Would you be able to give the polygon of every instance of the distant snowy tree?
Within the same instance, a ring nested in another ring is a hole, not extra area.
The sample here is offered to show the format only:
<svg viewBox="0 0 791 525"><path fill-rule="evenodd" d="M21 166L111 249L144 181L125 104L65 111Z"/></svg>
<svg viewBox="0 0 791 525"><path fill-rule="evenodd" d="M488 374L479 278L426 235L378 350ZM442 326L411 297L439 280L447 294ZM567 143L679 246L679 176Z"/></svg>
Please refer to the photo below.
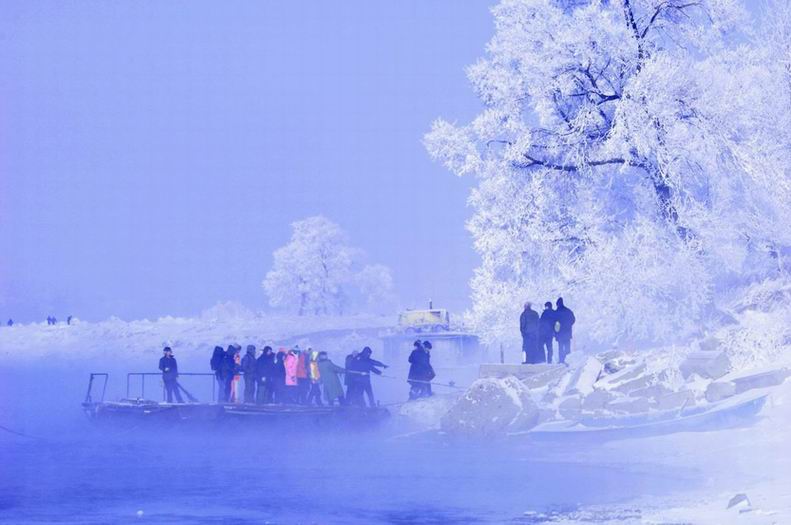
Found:
<svg viewBox="0 0 791 525"><path fill-rule="evenodd" d="M364 255L363 251L351 246L347 235L338 225L322 216L314 216L293 223L291 241L274 252L274 266L267 274L262 284L272 306L295 310L299 315L345 313L361 289L366 299L387 296L393 289L391 273L387 267L378 265L357 270Z"/></svg>
<svg viewBox="0 0 791 525"><path fill-rule="evenodd" d="M471 124L460 126L438 119L424 139L429 153L458 175L475 174L480 179L469 200L475 212L468 225L483 261L472 281L472 321L489 341L513 332L514 315L526 298L538 302L563 294L577 310L581 328L598 341L675 339L693 333L720 289L762 277L783 267L778 258L791 243L791 187L789 173L791 74L787 23L775 23L766 39L747 30L750 20L739 0L505 0L493 9L496 33L487 47L487 56L468 69L468 76L485 109Z"/></svg>
<svg viewBox="0 0 791 525"><path fill-rule="evenodd" d="M289 243L274 252L274 267L266 276L263 285L273 307L296 307L299 315L308 313L325 314L342 310L344 305L344 287L352 278L353 249L349 246L346 233L336 224L321 216L316 216L292 223L293 234Z"/></svg>

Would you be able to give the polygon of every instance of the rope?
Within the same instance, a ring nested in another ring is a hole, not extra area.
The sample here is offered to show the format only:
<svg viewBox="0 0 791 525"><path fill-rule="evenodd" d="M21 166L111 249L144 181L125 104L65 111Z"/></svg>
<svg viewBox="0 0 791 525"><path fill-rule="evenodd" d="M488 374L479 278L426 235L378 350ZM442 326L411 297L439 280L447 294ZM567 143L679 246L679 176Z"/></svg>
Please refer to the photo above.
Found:
<svg viewBox="0 0 791 525"><path fill-rule="evenodd" d="M20 432L14 430L4 426L0 425L0 430L2 430L8 433L22 437L26 438L39 440L43 440L44 438L33 436Z"/></svg>
<svg viewBox="0 0 791 525"><path fill-rule="evenodd" d="M449 383L441 383L424 380L408 379L404 380L404 379L393 376L383 374L379 376L390 379L398 380L410 383L422 383L429 384L433 386L440 386L462 390L466 390L466 387L462 387L458 386L452 381Z"/></svg>
<svg viewBox="0 0 791 525"><path fill-rule="evenodd" d="M379 377L401 381L409 383L422 383L429 384L435 386L440 386L462 390L466 390L466 387L462 387L458 386L452 381L449 383L441 383L430 381L425 380L409 379L404 379L397 377L384 374L375 374ZM372 375L368 372L363 372L350 370L346 370L345 374L346 373L361 375L366 376Z"/></svg>

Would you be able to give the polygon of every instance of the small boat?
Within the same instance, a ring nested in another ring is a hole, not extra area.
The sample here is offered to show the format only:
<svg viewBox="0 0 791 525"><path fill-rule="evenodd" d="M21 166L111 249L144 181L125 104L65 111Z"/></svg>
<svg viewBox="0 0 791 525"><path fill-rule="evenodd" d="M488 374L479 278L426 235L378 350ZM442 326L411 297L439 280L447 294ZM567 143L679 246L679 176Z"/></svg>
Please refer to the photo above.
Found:
<svg viewBox="0 0 791 525"><path fill-rule="evenodd" d="M314 428L364 429L377 426L389 418L390 413L385 407L330 406L316 406L288 404L208 403L193 401L185 403L174 403L160 402L148 399L127 397L114 401L104 401L109 375L104 373L91 373L89 381L88 391L82 405L84 413L95 423L117 426L148 424L181 427L232 425L249 427ZM92 397L95 378L104 378L104 385L97 401ZM127 394L130 387L127 382ZM129 375L142 375L138 373Z"/></svg>

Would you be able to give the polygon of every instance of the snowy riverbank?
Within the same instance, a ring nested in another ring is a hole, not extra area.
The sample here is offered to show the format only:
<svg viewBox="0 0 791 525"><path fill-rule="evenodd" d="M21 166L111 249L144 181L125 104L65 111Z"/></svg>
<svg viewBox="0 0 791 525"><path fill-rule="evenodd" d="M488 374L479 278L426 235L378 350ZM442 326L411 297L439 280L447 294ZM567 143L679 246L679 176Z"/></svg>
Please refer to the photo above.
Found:
<svg viewBox="0 0 791 525"><path fill-rule="evenodd" d="M113 318L99 322L76 322L70 326L62 322L52 327L44 323L17 324L12 327L0 327L0 353L7 362L23 362L49 357L111 358L159 355L163 346L171 346L178 355L188 358L194 354L209 355L214 345L243 344L254 344L260 348L266 344L293 343L314 344L327 341L328 334L336 333L331 342L335 345L362 343L395 323L394 317L365 315L345 316L297 316L256 314L232 304L222 304L205 311L201 316L191 318L169 317L128 321Z"/></svg>

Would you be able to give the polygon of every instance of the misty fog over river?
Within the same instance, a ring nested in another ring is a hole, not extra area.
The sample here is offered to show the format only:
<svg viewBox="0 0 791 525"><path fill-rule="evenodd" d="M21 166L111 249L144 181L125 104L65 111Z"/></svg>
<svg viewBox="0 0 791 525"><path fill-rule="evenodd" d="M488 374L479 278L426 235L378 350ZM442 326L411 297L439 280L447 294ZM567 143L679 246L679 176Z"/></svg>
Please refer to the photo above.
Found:
<svg viewBox="0 0 791 525"><path fill-rule="evenodd" d="M636 458L634 464L611 464L611 453L600 450L601 444L585 440L514 437L486 442L449 439L434 432L413 432L408 424L396 415L380 429L366 432L271 431L233 426L192 430L145 428L97 428L80 412L89 373L98 363L53 360L43 366L36 364L2 369L2 422L7 428L0 436L0 523L469 523L539 523L558 515L573 517L581 511L590 520L631 519L640 513L619 506L640 497L665 495L691 487L700 481L694 471L658 466ZM123 377L121 368L109 371L118 384ZM374 387L387 385L381 379ZM108 398L117 393L108 388Z"/></svg>

